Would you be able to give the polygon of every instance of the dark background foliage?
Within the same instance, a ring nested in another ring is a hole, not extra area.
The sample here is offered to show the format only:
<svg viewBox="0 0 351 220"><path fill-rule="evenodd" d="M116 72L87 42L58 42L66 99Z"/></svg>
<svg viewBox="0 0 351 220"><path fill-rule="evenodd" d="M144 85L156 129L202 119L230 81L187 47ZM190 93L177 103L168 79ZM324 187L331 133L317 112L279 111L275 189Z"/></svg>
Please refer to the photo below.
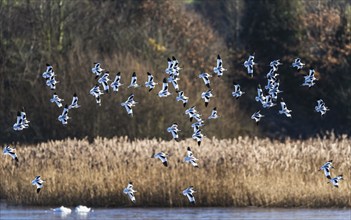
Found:
<svg viewBox="0 0 351 220"><path fill-rule="evenodd" d="M213 107L217 106L221 119L209 122L203 132L209 137L227 138L242 135L254 135L274 137L308 137L328 131L350 134L351 116L351 73L350 69L351 55L351 4L348 0L330 1L274 0L170 1L132 0L119 1L67 0L0 0L0 142L18 141L32 142L69 137L123 136L127 135L131 138L170 137L165 128L175 121L179 123L182 138L191 136L191 128L181 103L175 103L175 95L162 99L156 97L161 85L149 94L146 88L132 90L122 86L118 94L106 94L102 96L102 106L98 107L89 92L96 82L90 70L94 62L101 62L103 67L109 71L112 81L116 72L121 71L123 83L128 84L132 72L137 72L139 84L146 82L146 71L152 72L159 83L165 78L166 59L174 54L179 60L182 68L180 87L190 99L189 105L197 105L200 112L207 117ZM266 116L258 128L250 118L251 114L261 108L254 100L258 83L263 85L267 82L264 77L269 70L268 63L274 59L280 59L284 64L279 70L282 94L289 108L293 110L293 119L287 119L277 114L279 106L263 112ZM57 119L62 110L49 102L53 92L45 86L45 81L41 77L47 62L53 66L59 82L56 92L69 103L75 91L79 97L80 109L70 111L71 119L68 126L62 126ZM218 52L222 57L227 71L222 79L212 78L215 97L205 109L199 95L207 89L197 75L203 71L212 72ZM295 57L300 57L307 67L315 67L318 79L317 85L310 89L300 86L308 69L298 72L290 67ZM12 126L16 118L16 113L23 105L26 109L27 117L31 121L29 129L19 132L12 131ZM134 109L135 117L129 118L119 103L135 92L136 100L140 102ZM253 52L258 63L254 78L247 77L242 63ZM322 98L331 110L322 118L314 111L315 101ZM240 100L231 98L232 80L238 81L246 93Z"/></svg>

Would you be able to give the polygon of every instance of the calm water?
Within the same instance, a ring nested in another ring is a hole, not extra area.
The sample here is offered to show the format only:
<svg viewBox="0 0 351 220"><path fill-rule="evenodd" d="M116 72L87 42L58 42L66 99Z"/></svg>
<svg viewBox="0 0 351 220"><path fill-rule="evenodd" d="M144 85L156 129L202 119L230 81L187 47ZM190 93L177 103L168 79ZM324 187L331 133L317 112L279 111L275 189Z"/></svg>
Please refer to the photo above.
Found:
<svg viewBox="0 0 351 220"><path fill-rule="evenodd" d="M183 220L190 219L275 219L279 220L286 219L299 219L303 220L308 219L349 220L351 219L351 209L281 209L259 208L172 208L129 208L103 209L97 208L85 215L79 215L75 213L73 207L71 214L64 215L52 212L49 208L9 207L2 205L0 208L0 220L31 220L68 219L82 219L86 220L93 219L151 219L179 219Z"/></svg>

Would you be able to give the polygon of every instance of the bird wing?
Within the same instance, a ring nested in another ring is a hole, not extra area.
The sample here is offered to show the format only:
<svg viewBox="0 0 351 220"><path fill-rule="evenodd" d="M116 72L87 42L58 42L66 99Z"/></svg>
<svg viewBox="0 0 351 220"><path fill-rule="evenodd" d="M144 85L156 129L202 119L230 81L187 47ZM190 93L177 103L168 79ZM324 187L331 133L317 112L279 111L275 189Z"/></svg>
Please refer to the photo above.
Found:
<svg viewBox="0 0 351 220"><path fill-rule="evenodd" d="M195 198L192 193L187 192L189 193L186 194L190 202L191 203L195 203Z"/></svg>

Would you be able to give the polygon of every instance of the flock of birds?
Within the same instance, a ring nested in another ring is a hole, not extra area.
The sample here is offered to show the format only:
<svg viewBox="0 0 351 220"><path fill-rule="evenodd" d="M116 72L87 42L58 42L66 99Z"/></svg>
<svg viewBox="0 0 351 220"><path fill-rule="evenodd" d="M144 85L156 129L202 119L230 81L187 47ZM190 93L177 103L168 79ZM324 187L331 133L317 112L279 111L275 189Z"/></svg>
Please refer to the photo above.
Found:
<svg viewBox="0 0 351 220"><path fill-rule="evenodd" d="M278 60L273 60L270 64L271 69L266 76L268 84L264 86L265 91L258 85L255 101L261 103L263 108L270 108L276 105L278 99L278 95L283 92L279 88L280 83L278 77L278 67L283 64ZM125 85L121 83L121 72L117 73L113 82L109 86L109 72L104 70L99 63L95 63L91 70L97 80L96 85L90 90L90 94L95 98L96 103L100 106L102 101L101 96L109 92L111 87L113 92L118 92L120 87ZM158 97L167 97L171 95L168 84L171 83L177 93L176 102L181 101L185 108L190 99L179 88L178 83L181 69L178 61L173 55L172 59L168 58L168 64L165 72L168 76L163 79L162 84L162 88L158 93ZM196 109L196 105L185 110L185 113L191 122L196 121L190 126L194 129L192 137L200 146L204 136L201 131L201 127L206 124L201 115ZM62 114L58 116L58 121L67 126L69 118L68 114L70 110L79 108L78 97L76 93L73 96L71 104L62 104L64 100L60 98L55 92L50 100L51 103L55 103L59 109L64 106ZM201 73L199 76L203 81L208 90L200 94L206 107L214 96L212 92L210 79L213 75L206 73ZM46 84L51 90L55 90L58 82L55 78L55 74L51 65L47 63L46 70L41 76L46 80ZM30 121L27 120L25 110L23 107L17 114L17 121L13 126L13 130L20 131L29 127ZM332 165L332 160L323 165L320 169L324 171L326 176L334 186L338 187L339 181L343 179L341 175L331 179L330 172ZM139 103L134 100L134 93L129 95L126 101L121 103L129 116L133 117L133 108ZM308 75L304 76L304 81L302 85L310 88L315 85L316 78L314 69L310 69ZM250 55L248 59L244 62L244 66L247 70L248 75L253 76L255 63L254 60L254 55ZM187 155L183 161L190 164L194 167L198 168L197 159L193 154L190 147L187 147ZM145 86L150 93L158 84L154 80L154 76L148 71ZM214 74L221 77L225 71L221 57L217 55L217 64L213 69ZM195 198L193 194L196 192L192 185L182 191L182 194L187 197L191 204L195 204ZM167 157L169 155L162 151L157 153L153 152L151 157L160 160L166 168L168 165ZM129 182L127 186L123 191L134 204L136 201L134 194L133 183ZM323 116L329 109L325 104L323 100L319 99L314 109ZM292 111L288 109L286 104L281 97L279 114L284 115L290 119ZM175 141L178 141L178 132L180 131L177 123L173 123L167 130ZM4 155L9 155L17 162L19 161L14 148L6 145L3 151ZM231 95L237 99L246 93L241 90L239 83L233 82L234 90ZM43 187L44 181L37 175L31 183L36 186L37 194ZM137 81L137 76L135 72L131 75L131 81L127 88L136 88L140 87ZM299 71L306 65L301 62L300 58L296 58L291 66ZM258 124L264 115L257 110L250 118ZM210 120L219 118L216 107L214 107L210 116L206 119ZM102 90L100 88L101 84Z"/></svg>

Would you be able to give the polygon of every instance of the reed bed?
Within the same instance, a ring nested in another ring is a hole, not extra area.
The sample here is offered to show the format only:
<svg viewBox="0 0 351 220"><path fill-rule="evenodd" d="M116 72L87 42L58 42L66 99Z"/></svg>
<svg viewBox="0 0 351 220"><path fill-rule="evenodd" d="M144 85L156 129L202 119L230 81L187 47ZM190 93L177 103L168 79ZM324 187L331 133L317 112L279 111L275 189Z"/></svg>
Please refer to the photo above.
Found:
<svg viewBox="0 0 351 220"><path fill-rule="evenodd" d="M327 138L313 138L306 140L287 140L283 141L243 137L222 140L212 139L205 139L199 148L193 140L189 139L178 142L153 139L131 141L126 138L97 138L91 143L87 140L70 139L59 141L51 141L34 145L16 145L19 161L18 165L9 157L2 156L0 166L0 198L11 204L52 206L57 205L72 206L82 204L97 207L115 207L134 206L122 192L129 181L133 181L137 202L136 206L148 207L157 206L177 207L189 206L187 199L180 192L188 186L193 185L197 191L195 195L197 202L196 206L250 206L273 207L351 207L350 157L351 153L351 139L345 136L338 138L333 137ZM335 168L332 172L332 176L343 174L345 180L341 182L339 188L332 187L319 169L324 162L333 158ZM195 156L199 159L199 170L183 162L187 146L191 147ZM168 168L164 167L160 161L150 157L154 148L156 152L162 150L170 154ZM30 185L36 175L40 175L46 182L40 194L36 194L35 186Z"/></svg>

